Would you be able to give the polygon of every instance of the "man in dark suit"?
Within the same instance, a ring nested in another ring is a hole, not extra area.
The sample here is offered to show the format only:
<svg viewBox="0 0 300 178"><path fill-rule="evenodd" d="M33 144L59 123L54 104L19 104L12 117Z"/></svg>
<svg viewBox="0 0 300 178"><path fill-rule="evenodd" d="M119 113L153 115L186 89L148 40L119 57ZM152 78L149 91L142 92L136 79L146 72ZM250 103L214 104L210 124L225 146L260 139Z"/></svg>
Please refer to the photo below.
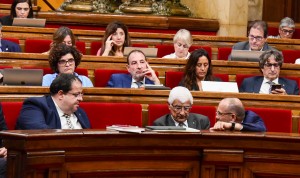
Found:
<svg viewBox="0 0 300 178"><path fill-rule="evenodd" d="M5 178L6 176L6 163L7 153L7 149L4 147L2 147L2 140L0 140L0 178ZM1 132L3 130L7 130L7 126L5 121L3 112L1 103L0 105L0 128Z"/></svg>
<svg viewBox="0 0 300 178"><path fill-rule="evenodd" d="M281 67L283 62L283 57L282 55L279 51L273 50L269 51L265 51L259 58L259 66L263 76L257 76L244 79L242 83L240 88L240 92L258 93L269 94L281 94L298 95L299 93L299 89L298 85L296 81L287 79L285 78L279 77ZM272 90L272 85L274 85L275 84L281 84L281 87L280 87L276 89Z"/></svg>
<svg viewBox="0 0 300 178"><path fill-rule="evenodd" d="M217 109L216 118L217 122L215 124L210 130L215 130L215 131L219 130L244 131L251 131L262 132L266 131L266 128L262 119L255 113L251 111L245 111L244 107L241 101L237 98L226 98L220 101Z"/></svg>
<svg viewBox="0 0 300 178"><path fill-rule="evenodd" d="M20 47L19 44L17 44L13 42L7 40L3 40L2 37L2 26L0 22L0 43L1 41L0 46L0 52L22 52Z"/></svg>
<svg viewBox="0 0 300 178"><path fill-rule="evenodd" d="M113 74L110 79L107 85L108 87L119 88L140 88L140 87L145 85L146 84L154 84L159 86L160 82L154 71L150 66L147 61L145 55L142 51L138 50L134 50L129 53L129 54L127 58L127 69L130 74Z"/></svg>
<svg viewBox="0 0 300 178"><path fill-rule="evenodd" d="M81 129L90 128L90 123L85 111L79 108L79 104L82 100L82 83L78 77L72 74L60 74L52 83L50 87L50 96L36 97L32 97L25 100L22 107L19 117L17 121L16 129L77 129Z"/></svg>
<svg viewBox="0 0 300 178"><path fill-rule="evenodd" d="M179 86L172 89L169 95L168 102L169 106L170 114L165 115L155 120L153 123L154 126L172 126L187 127L201 130L208 129L209 129L210 125L210 121L209 121L208 117L200 114L190 113L190 110L192 106L193 102L193 98L190 92L187 88L180 86Z"/></svg>
<svg viewBox="0 0 300 178"><path fill-rule="evenodd" d="M267 41L268 33L268 27L267 23L263 21L258 20L251 23L250 22L248 36L248 41L240 42L236 43L233 47L232 50L240 50L259 51L264 51L273 49L272 47L268 45ZM231 60L231 54L229 57L229 60Z"/></svg>

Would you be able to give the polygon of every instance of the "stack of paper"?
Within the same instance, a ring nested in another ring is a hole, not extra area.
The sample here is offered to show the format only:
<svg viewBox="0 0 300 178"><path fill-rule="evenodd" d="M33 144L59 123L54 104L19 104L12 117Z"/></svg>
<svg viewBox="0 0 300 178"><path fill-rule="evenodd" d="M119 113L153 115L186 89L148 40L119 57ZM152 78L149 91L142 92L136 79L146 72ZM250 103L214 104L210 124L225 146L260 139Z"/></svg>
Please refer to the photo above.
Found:
<svg viewBox="0 0 300 178"><path fill-rule="evenodd" d="M123 125L111 125L113 126L108 126L107 125L106 130L117 131L122 132L137 133L141 133L145 131L145 128L141 128L137 126Z"/></svg>

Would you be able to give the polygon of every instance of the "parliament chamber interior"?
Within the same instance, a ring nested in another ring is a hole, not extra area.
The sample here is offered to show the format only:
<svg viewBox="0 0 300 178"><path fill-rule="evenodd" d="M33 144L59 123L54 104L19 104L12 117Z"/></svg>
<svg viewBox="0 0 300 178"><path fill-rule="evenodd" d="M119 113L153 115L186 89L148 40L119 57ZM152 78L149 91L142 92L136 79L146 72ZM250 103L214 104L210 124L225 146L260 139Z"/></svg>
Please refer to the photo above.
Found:
<svg viewBox="0 0 300 178"><path fill-rule="evenodd" d="M48 61L48 54L41 54L51 49L53 34L60 26L67 26L72 30L76 38L76 47L83 55L81 62L75 72L89 78L95 87L84 88L83 102L79 104L86 112L91 124L91 129L68 130L60 129L32 130L15 130L16 124L23 102L27 98L49 94L49 87L35 86L0 86L0 99L8 130L0 132L3 144L8 149L7 162L7 178L75 178L116 177L205 178L293 178L300 177L300 95L277 95L250 93L191 91L194 101L191 112L208 116L211 128L216 122L217 106L222 99L236 97L242 101L246 109L250 109L259 115L265 123L268 132L211 131L203 130L196 133L178 132L164 132L146 131L140 134L105 130L108 125L128 125L142 127L152 125L154 120L170 112L167 103L170 90L156 90L113 88L105 87L112 74L121 73L128 74L126 57L104 56L96 56L98 50L102 47L106 25L117 19L127 25L132 47L157 48L157 56L148 58L149 63L163 85L171 89L177 86L183 77L186 60L180 59L167 59L161 57L174 52L173 37L179 29L187 29L192 33L193 43L189 50L205 49L210 57L214 75L226 82L236 82L239 88L244 78L262 75L257 62L228 61L234 43L248 40L247 25L255 18L268 22L269 35L278 35L278 28L280 20L287 15L295 20L295 31L292 39L267 39L269 45L282 52L284 62L280 70L280 76L295 81L300 89L300 65L294 63L300 56L300 17L298 11L300 5L297 0L244 0L231 4L229 0L220 1L214 0L180 1L190 7L182 6L180 10L176 9L165 14L156 15L144 13L138 14L132 13L131 6L120 6L121 13L103 12L99 4L98 11L88 12L87 8L94 8L92 1L74 0L73 4L63 0L32 0L34 17L46 19L45 27L9 26L2 26L2 39L20 44L21 52L0 52L0 69L10 68L21 69L42 69L44 75L53 73ZM9 14L13 0L0 0L0 18ZM250 19L251 8L256 8L257 16ZM245 13L239 19L240 7L244 8ZM228 8L229 12L222 10L216 13L222 7ZM208 8L200 16L198 11ZM79 7L80 2L83 8L77 10L71 9ZM52 10L63 7L66 9L58 11ZM158 1L157 7L162 5L163 1ZM102 2L93 0L94 5ZM215 7L207 6L211 2ZM184 13L179 15L171 13ZM134 10L140 10L137 6Z"/></svg>

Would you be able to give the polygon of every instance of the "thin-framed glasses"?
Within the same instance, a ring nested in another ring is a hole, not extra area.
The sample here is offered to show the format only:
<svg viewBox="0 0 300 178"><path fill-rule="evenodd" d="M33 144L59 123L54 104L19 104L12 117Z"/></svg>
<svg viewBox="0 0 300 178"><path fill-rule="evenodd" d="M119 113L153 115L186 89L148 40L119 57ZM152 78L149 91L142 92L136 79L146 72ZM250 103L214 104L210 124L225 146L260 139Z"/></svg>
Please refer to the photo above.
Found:
<svg viewBox="0 0 300 178"><path fill-rule="evenodd" d="M185 112L189 112L192 107L193 106L182 106L174 105L176 106L170 105L174 110L176 113L177 111L177 113L182 111L182 108Z"/></svg>
<svg viewBox="0 0 300 178"><path fill-rule="evenodd" d="M294 33L294 30L281 29L281 31L285 34L290 34Z"/></svg>
<svg viewBox="0 0 300 178"><path fill-rule="evenodd" d="M219 111L218 112L217 110L216 115L220 116L229 115L234 114L229 112L227 113L223 113Z"/></svg>
<svg viewBox="0 0 300 178"><path fill-rule="evenodd" d="M79 97L83 97L84 93L80 92L79 93L75 93L67 92L77 98L77 97L81 96Z"/></svg>
<svg viewBox="0 0 300 178"><path fill-rule="evenodd" d="M58 63L59 65L63 66L67 64L67 63L72 64L73 64L75 60L72 58L71 58L67 60L59 60Z"/></svg>
<svg viewBox="0 0 300 178"><path fill-rule="evenodd" d="M252 42L255 38L256 41L261 41L265 38L261 36L257 36L249 35L248 39L249 38Z"/></svg>
<svg viewBox="0 0 300 178"><path fill-rule="evenodd" d="M265 67L270 68L273 66L275 67L273 68L278 68L279 66L279 64L277 63L265 63Z"/></svg>

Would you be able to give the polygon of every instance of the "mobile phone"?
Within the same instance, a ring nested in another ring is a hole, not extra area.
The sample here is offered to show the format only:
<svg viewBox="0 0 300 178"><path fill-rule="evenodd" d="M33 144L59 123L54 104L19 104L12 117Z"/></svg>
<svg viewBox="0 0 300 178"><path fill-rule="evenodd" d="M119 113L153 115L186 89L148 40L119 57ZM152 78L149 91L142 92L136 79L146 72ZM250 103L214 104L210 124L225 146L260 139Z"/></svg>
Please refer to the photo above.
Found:
<svg viewBox="0 0 300 178"><path fill-rule="evenodd" d="M282 88L282 85L280 84L272 84L271 86L271 90L280 89Z"/></svg>

